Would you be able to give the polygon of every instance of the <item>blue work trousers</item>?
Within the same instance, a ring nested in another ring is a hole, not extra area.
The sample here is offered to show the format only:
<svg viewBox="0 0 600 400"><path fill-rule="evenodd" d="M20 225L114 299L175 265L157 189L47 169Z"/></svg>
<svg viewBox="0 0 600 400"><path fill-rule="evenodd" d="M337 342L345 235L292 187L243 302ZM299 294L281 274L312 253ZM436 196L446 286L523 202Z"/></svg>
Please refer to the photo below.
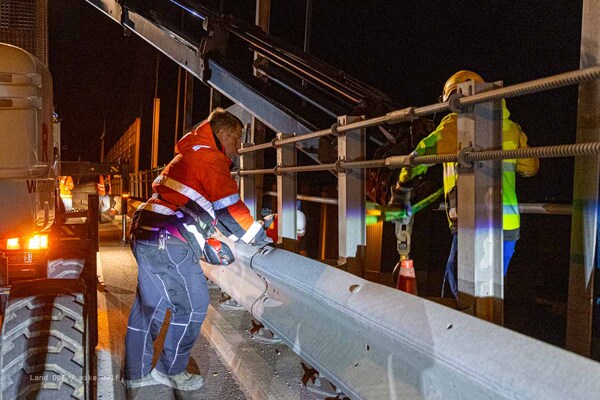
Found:
<svg viewBox="0 0 600 400"><path fill-rule="evenodd" d="M452 295L456 298L458 298L457 268L458 245L457 234L453 234L451 250L447 262L444 276L441 297L444 297L446 282L448 282ZM510 261L514 253L516 242L516 240L505 240L503 243L503 270L504 276L506 275Z"/></svg>
<svg viewBox="0 0 600 400"><path fill-rule="evenodd" d="M154 344L163 322L167 308L171 309L171 317L162 352L156 366L157 370L168 375L174 375L184 371L188 363L191 350L199 334L209 303L209 294L205 277L188 244L171 237L163 243L150 240L137 240L133 237L132 248L138 264L138 283L135 300L130 313L125 341L125 361L124 378L130 380L139 379L150 373L152 366Z"/></svg>

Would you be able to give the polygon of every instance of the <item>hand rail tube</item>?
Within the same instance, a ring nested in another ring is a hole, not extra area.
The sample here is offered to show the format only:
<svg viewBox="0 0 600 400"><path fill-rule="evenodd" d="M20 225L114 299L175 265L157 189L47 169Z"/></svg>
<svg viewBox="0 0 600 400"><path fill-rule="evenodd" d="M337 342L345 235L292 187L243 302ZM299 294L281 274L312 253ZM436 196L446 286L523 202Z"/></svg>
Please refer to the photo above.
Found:
<svg viewBox="0 0 600 400"><path fill-rule="evenodd" d="M565 144L561 145L533 147L511 150L486 150L465 152L464 160L468 162L478 161L529 158L533 157L542 158L553 158L592 155L600 154L600 142L589 142L587 143ZM459 154L449 154L418 156L410 154L408 155L392 156L385 159L353 161L341 161L337 164L321 164L305 166L296 166L276 167L278 173L293 172L313 172L327 170L336 170L336 168L349 169L355 168L360 169L381 167L386 166L391 169L409 167L424 164L453 163L459 160ZM262 169L258 170L241 170L232 174L246 175L275 173L274 169Z"/></svg>

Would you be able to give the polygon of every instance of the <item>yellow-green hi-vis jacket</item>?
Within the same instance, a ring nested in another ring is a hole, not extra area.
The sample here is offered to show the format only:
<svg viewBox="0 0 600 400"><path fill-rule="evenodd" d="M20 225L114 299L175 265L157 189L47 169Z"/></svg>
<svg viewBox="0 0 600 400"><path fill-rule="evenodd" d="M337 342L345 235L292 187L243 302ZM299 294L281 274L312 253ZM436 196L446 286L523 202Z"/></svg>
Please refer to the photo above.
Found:
<svg viewBox="0 0 600 400"><path fill-rule="evenodd" d="M525 177L533 176L537 173L539 166L539 160L536 158L512 159L503 160L502 167L503 172L502 183L504 240L517 240L519 236L520 221L517 198L515 190L515 172ZM457 154L457 113L452 113L443 118L437 129L419 143L413 153L419 156L426 155ZM510 114L503 99L502 102L503 150L510 150L527 147L527 138L519 125L509 119ZM457 195L455 189L457 178L457 163L443 163L443 175L446 210L451 230L456 226L456 213L455 202L450 201L449 197ZM403 168L399 178L400 184L406 183L415 177L425 173L429 165L419 165L413 168Z"/></svg>

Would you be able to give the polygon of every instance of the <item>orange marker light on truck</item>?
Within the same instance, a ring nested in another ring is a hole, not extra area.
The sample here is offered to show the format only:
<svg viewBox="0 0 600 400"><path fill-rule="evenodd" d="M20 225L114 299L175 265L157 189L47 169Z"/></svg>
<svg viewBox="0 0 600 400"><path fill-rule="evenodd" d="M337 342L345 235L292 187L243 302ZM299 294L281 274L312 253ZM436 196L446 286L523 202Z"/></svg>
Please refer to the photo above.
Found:
<svg viewBox="0 0 600 400"><path fill-rule="evenodd" d="M33 250L40 249L47 249L48 247L48 236L44 234L39 234L33 236L29 238L27 249Z"/></svg>
<svg viewBox="0 0 600 400"><path fill-rule="evenodd" d="M11 238L7 239L7 249L10 250L18 250L20 247L19 242L19 238Z"/></svg>

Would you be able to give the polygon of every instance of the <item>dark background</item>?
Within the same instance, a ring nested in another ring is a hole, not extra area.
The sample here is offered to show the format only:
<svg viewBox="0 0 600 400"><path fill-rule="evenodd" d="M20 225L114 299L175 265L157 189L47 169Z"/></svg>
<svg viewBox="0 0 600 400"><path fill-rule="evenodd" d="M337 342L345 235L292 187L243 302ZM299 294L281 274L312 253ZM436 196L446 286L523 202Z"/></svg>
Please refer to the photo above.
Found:
<svg viewBox="0 0 600 400"><path fill-rule="evenodd" d="M573 0L533 1L349 1L341 2L314 0L311 49L313 55L386 93L401 106L422 106L435 102L447 78L459 69L472 69L489 81L502 81L508 85L576 69L579 65L581 2ZM149 167L153 98L156 84L157 50L135 35L126 38L120 26L82 0L54 0L50 2L50 68L54 78L55 108L62 121L63 159L99 161L100 135L106 122L106 152L114 144L136 117L142 118L141 170ZM523 215L521 237L507 277L506 310L507 326L558 345L564 344L564 310L559 308L566 302L569 258L570 216ZM532 146L573 143L575 139L577 102L577 87L571 87L507 100L513 120L520 123ZM421 289L430 295L437 295L450 241L443 211L418 214L413 237L420 238L417 246L413 240L414 258ZM535 178L518 180L518 195L521 202L572 202L573 158L542 160L539 174ZM161 54L159 60L157 92L161 100L161 140L159 164L167 163L173 155L177 66ZM303 45L305 1L289 0L272 0L271 33L299 47ZM389 270L397 260L393 224L385 224L382 269ZM255 1L223 1L223 11L253 21ZM198 122L208 114L208 90L197 80L195 86L194 122ZM310 226L318 226L319 205L304 204ZM204 5L220 4L214 0Z"/></svg>
<svg viewBox="0 0 600 400"><path fill-rule="evenodd" d="M428 105L436 100L446 79L458 69L473 69L489 81L502 80L508 85L579 68L581 5L578 0L534 1L458 1L454 2L436 1L358 1L338 2L314 1L311 46L313 55L386 93L402 107ZM105 151L109 150L136 117L142 117L142 150L141 169L149 166L150 137L158 51L135 35L125 38L123 28L82 0L54 0L49 4L50 66L54 79L56 111L62 120L63 144L63 160L99 160L100 148L99 138L105 121L107 135ZM508 104L513 119L521 124L533 146L575 142L577 90L575 86L509 100ZM527 201L547 201L570 202L573 170L572 159L545 159L538 177L520 182L520 198ZM168 162L172 156L177 78L177 66L161 54L159 64L158 95L161 99L161 133L160 164ZM271 33L301 48L303 39L305 1L272 0ZM251 21L254 17L254 1L224 1L224 10ZM197 80L195 87L194 123L206 117L208 90Z"/></svg>

